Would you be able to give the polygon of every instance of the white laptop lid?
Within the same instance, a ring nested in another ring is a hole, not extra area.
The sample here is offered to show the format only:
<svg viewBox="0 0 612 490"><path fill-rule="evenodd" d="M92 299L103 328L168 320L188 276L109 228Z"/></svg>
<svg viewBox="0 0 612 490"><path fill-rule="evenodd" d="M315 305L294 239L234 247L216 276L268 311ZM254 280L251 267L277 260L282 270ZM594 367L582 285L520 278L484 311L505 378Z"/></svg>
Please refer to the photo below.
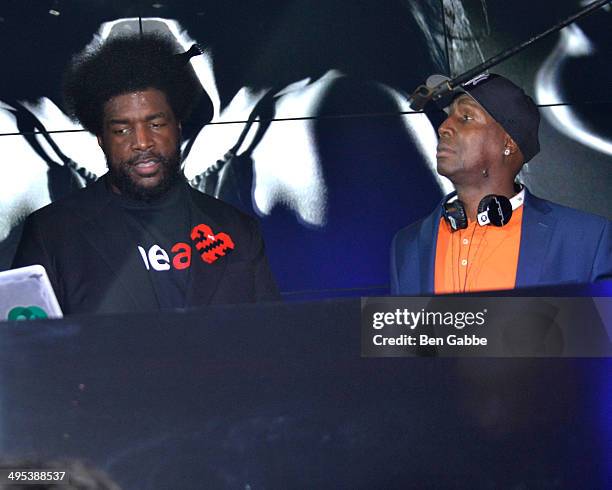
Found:
<svg viewBox="0 0 612 490"><path fill-rule="evenodd" d="M39 264L0 272L0 320L20 320L40 318L61 318L63 315L45 269Z"/></svg>

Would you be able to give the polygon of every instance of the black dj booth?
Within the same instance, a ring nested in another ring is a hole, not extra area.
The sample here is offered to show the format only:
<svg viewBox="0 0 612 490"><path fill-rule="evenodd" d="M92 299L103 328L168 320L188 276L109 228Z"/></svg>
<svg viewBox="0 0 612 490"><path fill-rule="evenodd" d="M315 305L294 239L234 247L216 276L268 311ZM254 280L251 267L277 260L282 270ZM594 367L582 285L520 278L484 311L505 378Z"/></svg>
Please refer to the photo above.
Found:
<svg viewBox="0 0 612 490"><path fill-rule="evenodd" d="M436 488L610 488L612 446L612 361L608 344L592 357L444 357L434 354L399 357L362 357L361 304L360 298L321 301L213 307L177 313L82 316L0 324L0 450L4 456L55 460L65 458L84 460L103 470L124 489L197 489L372 488L381 489Z"/></svg>

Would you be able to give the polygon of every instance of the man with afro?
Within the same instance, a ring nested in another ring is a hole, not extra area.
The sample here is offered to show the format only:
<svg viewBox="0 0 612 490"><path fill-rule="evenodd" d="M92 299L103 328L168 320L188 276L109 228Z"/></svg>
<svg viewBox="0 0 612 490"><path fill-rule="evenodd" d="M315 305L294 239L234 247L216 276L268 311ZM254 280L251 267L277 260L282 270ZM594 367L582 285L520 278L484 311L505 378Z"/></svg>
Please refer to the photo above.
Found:
<svg viewBox="0 0 612 490"><path fill-rule="evenodd" d="M40 264L45 267L64 313L90 313L139 312L187 308L201 305L276 300L278 292L265 255L263 241L256 221L231 206L191 188L181 173L181 127L201 96L206 96L189 62L189 53L182 53L173 39L155 33L114 37L74 57L66 73L64 88L66 108L69 114L96 137L107 161L108 173L92 185L29 215L12 267Z"/></svg>

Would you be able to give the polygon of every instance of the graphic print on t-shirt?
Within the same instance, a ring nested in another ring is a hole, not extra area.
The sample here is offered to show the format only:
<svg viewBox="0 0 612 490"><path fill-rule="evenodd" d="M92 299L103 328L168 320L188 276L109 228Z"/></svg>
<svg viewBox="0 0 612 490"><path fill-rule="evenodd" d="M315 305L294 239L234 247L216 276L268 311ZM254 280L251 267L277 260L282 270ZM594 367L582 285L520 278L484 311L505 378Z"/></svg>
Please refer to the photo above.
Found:
<svg viewBox="0 0 612 490"><path fill-rule="evenodd" d="M139 244L138 249L147 270L166 271L172 267L177 270L181 270L191 267L192 246L188 243L184 242L177 242L171 247L172 259L166 250L156 243L147 250ZM190 235L191 242L193 243L203 262L211 264L234 249L235 245L231 237L226 232L221 232L215 235L210 227L205 224L198 224L192 228Z"/></svg>
<svg viewBox="0 0 612 490"><path fill-rule="evenodd" d="M200 253L202 260L210 264L217 260L219 257L224 256L226 252L234 249L234 244L230 236L224 232L214 235L210 227L204 224L199 224L192 229L190 237L195 244L196 248Z"/></svg>

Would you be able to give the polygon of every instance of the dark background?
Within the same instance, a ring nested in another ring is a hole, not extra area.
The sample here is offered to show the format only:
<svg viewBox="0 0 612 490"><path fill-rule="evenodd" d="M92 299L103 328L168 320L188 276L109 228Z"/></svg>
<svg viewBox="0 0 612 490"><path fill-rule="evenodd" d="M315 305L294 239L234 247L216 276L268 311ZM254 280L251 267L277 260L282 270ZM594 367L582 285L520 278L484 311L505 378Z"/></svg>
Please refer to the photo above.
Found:
<svg viewBox="0 0 612 490"><path fill-rule="evenodd" d="M361 358L360 299L342 299L307 303L219 306L183 313L77 316L56 321L4 322L0 331L0 456L83 459L108 472L124 489L360 489L533 489L610 488L611 364L609 358ZM518 350L543 355L553 343L548 338L547 346L523 344ZM477 297L468 304L482 305Z"/></svg>

